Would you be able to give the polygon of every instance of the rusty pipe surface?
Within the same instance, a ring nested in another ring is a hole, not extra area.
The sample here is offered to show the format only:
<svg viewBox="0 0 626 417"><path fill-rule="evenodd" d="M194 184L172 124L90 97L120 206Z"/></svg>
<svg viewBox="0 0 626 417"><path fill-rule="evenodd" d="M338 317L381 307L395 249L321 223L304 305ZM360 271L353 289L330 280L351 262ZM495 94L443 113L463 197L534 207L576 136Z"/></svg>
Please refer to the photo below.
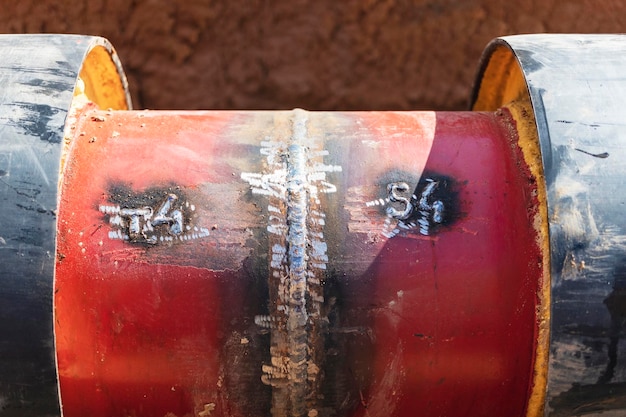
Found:
<svg viewBox="0 0 626 417"><path fill-rule="evenodd" d="M81 108L69 128L72 137L64 168L59 210L55 298L55 331L63 415L173 415L372 416L439 415L524 415L532 386L541 264L537 230L528 227L536 215L536 185L517 143L516 122L507 109L492 113L383 112L343 113L294 111L232 112L102 111L89 104Z"/></svg>

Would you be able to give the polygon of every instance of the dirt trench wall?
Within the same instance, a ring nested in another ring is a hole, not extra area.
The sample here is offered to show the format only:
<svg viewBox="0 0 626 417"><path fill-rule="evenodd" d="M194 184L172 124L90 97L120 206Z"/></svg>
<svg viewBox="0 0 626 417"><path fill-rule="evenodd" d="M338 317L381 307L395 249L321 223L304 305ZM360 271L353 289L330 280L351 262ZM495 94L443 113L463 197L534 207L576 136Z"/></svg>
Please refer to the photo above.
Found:
<svg viewBox="0 0 626 417"><path fill-rule="evenodd" d="M626 3L618 0L529 0L522 2L487 0L316 0L223 0L219 1L185 0L22 0L3 2L0 17L0 33L76 33L100 35L109 38L118 51L129 77L135 107L159 109L284 109L300 107L312 110L421 109L462 109L466 107L480 55L489 40L500 35L537 32L623 32L626 28Z"/></svg>

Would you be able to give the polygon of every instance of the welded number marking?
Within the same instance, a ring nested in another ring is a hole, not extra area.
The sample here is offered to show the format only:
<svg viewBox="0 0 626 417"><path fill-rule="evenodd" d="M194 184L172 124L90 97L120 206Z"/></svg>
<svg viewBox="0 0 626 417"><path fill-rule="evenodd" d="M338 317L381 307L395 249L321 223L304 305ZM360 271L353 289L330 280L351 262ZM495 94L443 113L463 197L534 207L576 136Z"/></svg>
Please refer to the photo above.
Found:
<svg viewBox="0 0 626 417"><path fill-rule="evenodd" d="M196 207L188 202L182 202L176 194L169 193L156 207L147 206L133 207L122 207L118 205L99 205L99 211L108 217L108 221L112 228L108 235L110 239L124 240L129 242L153 245L164 242L183 241L192 240L209 236L209 229L191 225L184 215L184 211L194 212Z"/></svg>
<svg viewBox="0 0 626 417"><path fill-rule="evenodd" d="M387 185L387 197L369 201L365 203L367 207L384 206L386 217L381 233L388 238L396 237L403 229L407 231L417 229L421 235L430 236L434 227L443 223L446 219L446 207L439 195L446 189L446 182L439 179L427 178L421 181L414 193L410 193L409 185L405 182L395 182Z"/></svg>
<svg viewBox="0 0 626 417"><path fill-rule="evenodd" d="M407 183L403 182L392 183L387 186L389 196L388 197L389 202L397 202L403 204L404 208L401 211L391 205L386 208L386 212L390 217L401 220L409 219L407 218L413 213L414 207L408 199L402 195L409 191L409 187Z"/></svg>

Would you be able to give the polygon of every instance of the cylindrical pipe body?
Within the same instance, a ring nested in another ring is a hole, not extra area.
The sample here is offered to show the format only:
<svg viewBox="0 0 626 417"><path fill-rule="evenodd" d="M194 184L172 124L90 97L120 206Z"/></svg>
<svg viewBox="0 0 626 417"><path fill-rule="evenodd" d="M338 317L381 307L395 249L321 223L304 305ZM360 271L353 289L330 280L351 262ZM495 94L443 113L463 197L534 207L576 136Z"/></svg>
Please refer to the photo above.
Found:
<svg viewBox="0 0 626 417"><path fill-rule="evenodd" d="M85 108L71 127L74 137L67 154L59 209L55 297L57 354L64 415L219 415L292 415L407 416L415 414L465 416L508 414L523 417L531 388L538 324L537 309L543 263L533 222L537 213L536 186L519 148L515 121L505 109L496 113L376 112L359 113L261 112L107 112Z"/></svg>

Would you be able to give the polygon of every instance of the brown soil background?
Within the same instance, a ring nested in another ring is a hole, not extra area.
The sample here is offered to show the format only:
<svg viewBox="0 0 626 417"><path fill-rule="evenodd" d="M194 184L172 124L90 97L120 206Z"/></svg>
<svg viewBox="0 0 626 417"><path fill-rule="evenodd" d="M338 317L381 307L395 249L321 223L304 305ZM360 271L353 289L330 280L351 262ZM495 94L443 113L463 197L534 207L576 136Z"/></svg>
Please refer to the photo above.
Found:
<svg viewBox="0 0 626 417"><path fill-rule="evenodd" d="M481 53L488 42L498 36L521 33L558 32L588 33L623 32L626 26L626 2L615 0L535 0L519 1L471 0L281 0L222 0L218 1L184 0L0 0L0 33L74 33L100 35L109 39L117 49L128 76L135 107L158 109L287 109L297 107L313 110L401 110L416 109L453 110L466 108Z"/></svg>

